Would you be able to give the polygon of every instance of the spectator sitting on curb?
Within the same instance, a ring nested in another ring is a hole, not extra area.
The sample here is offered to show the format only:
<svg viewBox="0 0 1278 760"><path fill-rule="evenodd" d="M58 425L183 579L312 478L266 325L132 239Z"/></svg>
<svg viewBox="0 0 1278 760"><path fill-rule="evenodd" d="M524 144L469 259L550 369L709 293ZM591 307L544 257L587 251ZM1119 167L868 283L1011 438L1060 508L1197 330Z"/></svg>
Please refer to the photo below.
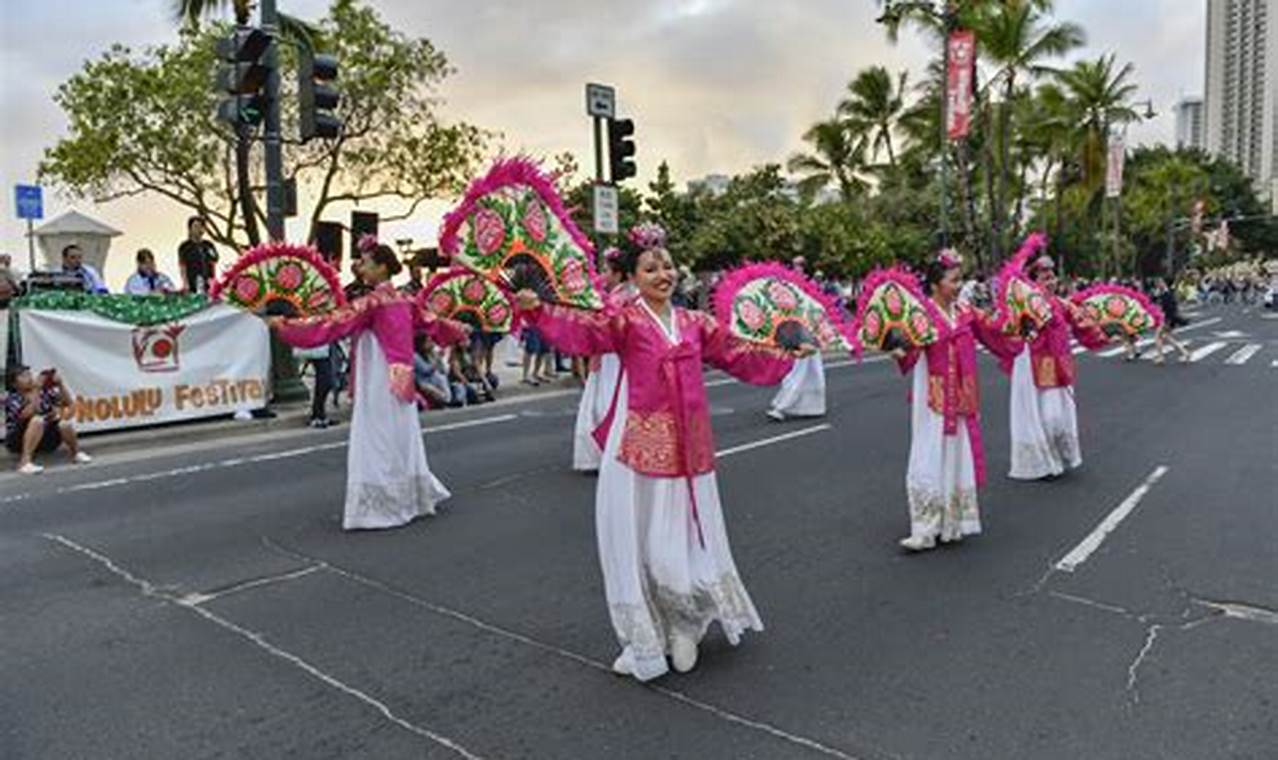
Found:
<svg viewBox="0 0 1278 760"><path fill-rule="evenodd" d="M125 286L125 293L129 295L141 296L150 295L163 295L173 293L177 290L170 278L157 270L153 253L149 249L143 248L136 253L137 270L128 279Z"/></svg>
<svg viewBox="0 0 1278 760"><path fill-rule="evenodd" d="M475 365L469 353L468 347L462 346L456 346L452 349L450 358L449 379L450 383L461 383L464 389L466 404L474 404L495 401L495 394L491 385Z"/></svg>
<svg viewBox="0 0 1278 760"><path fill-rule="evenodd" d="M22 285L17 275L12 269L12 262L9 254L0 254L0 308L6 308L10 300L22 295Z"/></svg>
<svg viewBox="0 0 1278 760"><path fill-rule="evenodd" d="M6 424L6 448L20 456L17 471L28 475L41 473L44 468L34 462L36 452L52 452L62 445L66 446L73 462L83 464L93 461L91 457L79 449L78 441L71 418L72 396L53 369L40 373L39 382L27 366L18 365L11 370L10 391L5 401Z"/></svg>
<svg viewBox="0 0 1278 760"><path fill-rule="evenodd" d="M417 337L414 355L414 370L415 380L418 391L427 401L430 408L451 407L463 406L465 393L460 384L455 386L449 382L448 373L436 348L429 338L424 334Z"/></svg>

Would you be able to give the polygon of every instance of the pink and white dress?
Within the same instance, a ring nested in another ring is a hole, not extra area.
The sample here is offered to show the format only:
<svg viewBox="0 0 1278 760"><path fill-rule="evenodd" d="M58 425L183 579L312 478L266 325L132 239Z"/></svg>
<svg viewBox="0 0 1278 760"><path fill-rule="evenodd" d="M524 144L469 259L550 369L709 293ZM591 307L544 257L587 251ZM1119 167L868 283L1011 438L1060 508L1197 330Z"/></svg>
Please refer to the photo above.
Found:
<svg viewBox="0 0 1278 760"><path fill-rule="evenodd" d="M1051 297L1052 317L1032 342L1017 351L1012 360L1002 363L1011 376L1010 424L1011 440L1011 463L1009 478L1031 480L1063 474L1066 470L1081 466L1082 461L1073 386L1076 378L1076 368L1070 340L1071 334L1085 347L1093 350L1106 346L1108 339L1100 328L1090 323L1073 305L1057 297Z"/></svg>
<svg viewBox="0 0 1278 760"><path fill-rule="evenodd" d="M900 363L901 371L911 374L911 444L906 479L912 537L954 541L982 532L977 491L985 482L985 459L981 435L979 382L975 345L978 340L996 355L1010 357L1015 345L988 324L981 311L961 304L949 315L938 305L936 310L941 316L938 341L921 350L910 350Z"/></svg>
<svg viewBox="0 0 1278 760"><path fill-rule="evenodd" d="M467 334L460 323L439 319L385 282L370 293L337 310L323 315L283 321L278 330L281 339L297 348L323 346L346 337L352 337L352 392L354 404L349 445L343 528L347 530L399 527L422 515L434 514L436 505L450 496L448 491L429 469L423 444L413 372L413 332L424 331L440 345L463 341Z"/></svg>
<svg viewBox="0 0 1278 760"><path fill-rule="evenodd" d="M573 469L580 472L593 472L599 470L602 458L603 437L600 429L621 390L622 376L620 359L614 352L592 357L590 371L580 401L574 429ZM616 287L608 299L613 308L621 308L630 303L636 298L636 292L629 283Z"/></svg>
<svg viewBox="0 0 1278 760"><path fill-rule="evenodd" d="M641 300L607 313L593 313L546 305L527 315L551 343L567 353L582 355L618 354L624 376L621 391L603 426L607 432L597 489L596 520L600 559L611 622L622 650L614 667L644 681L668 672L667 657L673 635L700 641L712 622L718 622L731 643L736 644L744 630L762 630L761 620L739 576L731 554L714 472L715 451L702 368L703 360L751 384L777 384L793 363L783 352L740 341L705 314L672 307L664 320Z"/></svg>

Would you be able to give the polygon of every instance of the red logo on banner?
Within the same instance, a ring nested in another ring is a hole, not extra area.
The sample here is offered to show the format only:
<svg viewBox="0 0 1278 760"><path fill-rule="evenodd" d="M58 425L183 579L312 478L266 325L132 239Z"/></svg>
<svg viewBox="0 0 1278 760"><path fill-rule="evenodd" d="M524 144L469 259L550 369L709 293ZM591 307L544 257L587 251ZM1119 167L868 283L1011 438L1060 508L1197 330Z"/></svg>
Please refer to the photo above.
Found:
<svg viewBox="0 0 1278 760"><path fill-rule="evenodd" d="M948 44L949 61L947 75L947 133L950 140L962 139L968 135L971 123L971 114L973 95L973 78L976 48L975 34L967 30L960 30L951 34Z"/></svg>
<svg viewBox="0 0 1278 760"><path fill-rule="evenodd" d="M180 370L180 362L178 336L186 329L183 325L175 324L164 327L141 327L133 329L132 340L134 357L138 367L143 372L153 373L160 372L174 372Z"/></svg>

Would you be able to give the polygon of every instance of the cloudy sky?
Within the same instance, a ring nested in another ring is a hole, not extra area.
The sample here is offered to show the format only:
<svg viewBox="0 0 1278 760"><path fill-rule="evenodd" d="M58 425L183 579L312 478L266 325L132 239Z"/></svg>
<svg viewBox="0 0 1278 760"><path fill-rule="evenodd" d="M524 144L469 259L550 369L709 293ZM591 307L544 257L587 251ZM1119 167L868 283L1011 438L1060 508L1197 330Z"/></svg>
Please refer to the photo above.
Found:
<svg viewBox="0 0 1278 760"><path fill-rule="evenodd" d="M445 86L446 114L502 133L504 148L545 156L569 149L585 161L591 155L589 124L583 112L583 83L589 80L617 85L620 111L636 120L641 179L646 181L660 159L669 160L678 182L713 172L733 173L763 162L779 162L799 147L805 127L830 112L847 80L860 68L874 63L919 72L930 53L921 39L908 36L891 46L875 22L876 0L436 0L371 0L391 23L408 34L429 37L447 53L459 72ZM57 85L114 42L140 47L174 40L169 0L65 0L6 4L0 22L0 248L25 261L24 227L14 217L13 184L31 181L42 151L64 132L65 121L51 97ZM1206 0L1057 0L1057 17L1083 24L1089 40L1080 57L1112 51L1135 64L1142 97L1153 98L1159 117L1131 130L1132 142L1167 141L1173 136L1172 104L1183 95L1202 93ZM107 279L118 286L131 268L130 252L144 245L167 255L181 238L185 212L152 199L125 200L99 207L46 192L46 219L73 206L126 232L115 242ZM432 237L442 203L387 231L384 236ZM288 12L307 19L322 16L328 0L280 0Z"/></svg>

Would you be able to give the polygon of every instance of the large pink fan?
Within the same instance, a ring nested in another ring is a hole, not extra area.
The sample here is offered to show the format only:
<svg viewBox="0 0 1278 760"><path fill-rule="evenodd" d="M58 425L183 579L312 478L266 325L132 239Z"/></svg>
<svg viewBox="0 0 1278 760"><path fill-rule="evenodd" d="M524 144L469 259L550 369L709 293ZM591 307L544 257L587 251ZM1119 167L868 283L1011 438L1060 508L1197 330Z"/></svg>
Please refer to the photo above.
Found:
<svg viewBox="0 0 1278 760"><path fill-rule="evenodd" d="M872 271L863 284L853 328L854 350L859 355L865 345L877 350L888 351L898 348L923 348L938 340L945 321L936 306L924 293L916 277L900 266Z"/></svg>
<svg viewBox="0 0 1278 760"><path fill-rule="evenodd" d="M1164 315L1160 308L1153 304L1143 293L1120 285L1097 284L1071 296L1071 301L1083 310L1084 315L1109 335L1123 334L1134 336L1148 329L1155 329L1163 323Z"/></svg>
<svg viewBox="0 0 1278 760"><path fill-rule="evenodd" d="M851 342L848 337L850 327L841 309L812 281L796 270L774 263L762 263L744 266L725 275L715 290L714 303L716 319L737 336L752 342L793 350L805 343L824 349L839 348L850 350Z"/></svg>
<svg viewBox="0 0 1278 760"><path fill-rule="evenodd" d="M487 174L473 183L460 205L446 216L441 231L440 248L456 262L511 290L526 288L534 289L543 300L596 311L604 307L604 298L595 273L593 246L571 219L550 179L526 158L500 160Z"/></svg>
<svg viewBox="0 0 1278 760"><path fill-rule="evenodd" d="M346 305L347 300L340 284L338 273L315 248L284 243L268 243L253 248L240 257L230 269L211 285L209 295L212 300L222 300L251 311L284 316L307 316L323 313Z"/></svg>
<svg viewBox="0 0 1278 760"><path fill-rule="evenodd" d="M478 330L488 333L510 333L513 329L516 312L505 292L487 279L465 268L454 268L433 278L417 297L417 302L438 316L465 322Z"/></svg>
<svg viewBox="0 0 1278 760"><path fill-rule="evenodd" d="M1019 332L1023 326L1031 326L1035 329L1040 329L1053 317L1049 299L1031 279L1026 270L1027 262L1047 246L1047 237L1041 233L1034 233L1029 236L1018 250L1004 265L997 276L998 289L996 301L996 316L994 324L1009 333Z"/></svg>

